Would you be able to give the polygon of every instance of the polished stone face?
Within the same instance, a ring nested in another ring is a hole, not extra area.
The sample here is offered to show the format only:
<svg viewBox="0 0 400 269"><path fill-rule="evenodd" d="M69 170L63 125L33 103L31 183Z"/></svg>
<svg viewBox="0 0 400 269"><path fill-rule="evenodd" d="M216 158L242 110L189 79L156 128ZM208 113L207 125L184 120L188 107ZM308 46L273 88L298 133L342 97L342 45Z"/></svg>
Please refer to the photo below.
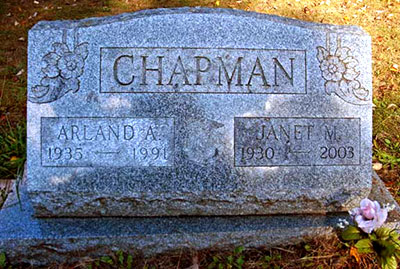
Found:
<svg viewBox="0 0 400 269"><path fill-rule="evenodd" d="M233 10L192 8L151 10L105 18L97 18L75 21L40 22L30 30L28 56L28 190L37 216L149 216L320 213L344 211L354 206L369 193L371 182L371 140L372 118L371 52L370 37L358 27L315 24L272 16Z"/></svg>

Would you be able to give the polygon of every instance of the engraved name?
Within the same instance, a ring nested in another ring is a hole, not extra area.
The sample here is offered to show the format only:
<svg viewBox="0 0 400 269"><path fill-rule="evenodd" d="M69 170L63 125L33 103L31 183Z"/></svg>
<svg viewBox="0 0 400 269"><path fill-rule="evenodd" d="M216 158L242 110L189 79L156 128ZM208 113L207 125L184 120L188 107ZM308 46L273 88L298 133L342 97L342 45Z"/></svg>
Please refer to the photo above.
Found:
<svg viewBox="0 0 400 269"><path fill-rule="evenodd" d="M253 118L250 117L244 118L239 117L235 119L235 166L305 166L320 165L324 166L335 165L360 165L360 119L352 118Z"/></svg>
<svg viewBox="0 0 400 269"><path fill-rule="evenodd" d="M41 158L43 166L83 167L100 166L128 167L131 166L172 166L174 157L174 124L173 119L167 118L91 118L87 117L77 118L61 118L43 117L41 120Z"/></svg>
<svg viewBox="0 0 400 269"><path fill-rule="evenodd" d="M101 48L100 92L143 93L256 93L262 94L277 93L289 93L306 94L306 56L304 50L278 50L256 49L241 49L179 48Z"/></svg>

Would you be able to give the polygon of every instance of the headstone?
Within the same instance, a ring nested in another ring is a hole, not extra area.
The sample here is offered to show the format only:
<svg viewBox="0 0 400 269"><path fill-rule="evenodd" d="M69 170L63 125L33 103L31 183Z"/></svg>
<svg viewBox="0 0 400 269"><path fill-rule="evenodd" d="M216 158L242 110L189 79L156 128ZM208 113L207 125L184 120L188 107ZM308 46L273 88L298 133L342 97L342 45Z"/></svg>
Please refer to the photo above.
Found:
<svg viewBox="0 0 400 269"><path fill-rule="evenodd" d="M253 13L216 9L170 9L75 21L40 22L30 30L28 53L28 190L36 216L167 216L190 215L257 215L340 212L355 207L371 190L371 132L372 126L371 44L370 37L358 27L324 25Z"/></svg>

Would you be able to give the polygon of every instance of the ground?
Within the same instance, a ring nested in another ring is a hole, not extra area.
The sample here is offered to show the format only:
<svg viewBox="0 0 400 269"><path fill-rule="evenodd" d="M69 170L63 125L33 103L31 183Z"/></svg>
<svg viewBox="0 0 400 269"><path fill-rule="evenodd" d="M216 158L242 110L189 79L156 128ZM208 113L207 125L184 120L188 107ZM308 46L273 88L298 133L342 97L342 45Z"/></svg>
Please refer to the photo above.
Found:
<svg viewBox="0 0 400 269"><path fill-rule="evenodd" d="M400 201L400 45L400 0L298 0L292 1L270 0L204 0L198 1L188 0L46 0L0 0L0 188L3 179L15 179L21 174L25 158L26 107L27 31L38 21L45 20L78 19L95 16L105 16L144 9L164 7L197 6L232 8L278 15L309 21L348 25L359 25L372 36L373 60L374 115L373 120L373 157L374 167L396 199ZM303 257L297 246L294 260ZM0 207L6 193L0 189ZM321 260L335 260L333 256ZM319 248L318 243L312 248ZM324 267L330 265L321 263Z"/></svg>

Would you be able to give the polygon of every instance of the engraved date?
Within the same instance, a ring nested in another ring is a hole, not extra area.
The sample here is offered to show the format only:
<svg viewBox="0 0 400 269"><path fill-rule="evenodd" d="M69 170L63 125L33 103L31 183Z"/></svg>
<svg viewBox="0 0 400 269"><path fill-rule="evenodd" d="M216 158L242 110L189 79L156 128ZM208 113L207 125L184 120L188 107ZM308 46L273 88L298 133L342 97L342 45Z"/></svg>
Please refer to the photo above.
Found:
<svg viewBox="0 0 400 269"><path fill-rule="evenodd" d="M150 159L154 160L161 159L167 160L167 152L166 148L154 147L148 148L150 147L141 147L135 148L134 146L133 151L133 159L135 160L139 159L143 160Z"/></svg>
<svg viewBox="0 0 400 269"><path fill-rule="evenodd" d="M265 159L269 160L273 159L275 154L275 150L271 147L242 147L241 150L241 159L242 161L247 160L253 160L251 159L261 160Z"/></svg>
<svg viewBox="0 0 400 269"><path fill-rule="evenodd" d="M64 148L58 147L49 147L48 150L48 159L52 161L54 161L62 159L66 160L70 160L74 159L75 160L79 160L83 158L83 155L82 148L74 148L68 147Z"/></svg>

